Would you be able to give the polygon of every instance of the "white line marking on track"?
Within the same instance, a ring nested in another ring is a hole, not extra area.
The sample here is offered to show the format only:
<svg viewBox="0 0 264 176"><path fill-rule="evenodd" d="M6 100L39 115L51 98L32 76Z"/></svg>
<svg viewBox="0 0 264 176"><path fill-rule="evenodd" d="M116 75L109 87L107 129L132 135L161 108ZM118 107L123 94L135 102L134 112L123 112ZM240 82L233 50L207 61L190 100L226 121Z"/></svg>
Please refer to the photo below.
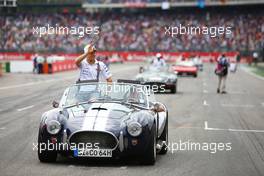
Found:
<svg viewBox="0 0 264 176"><path fill-rule="evenodd" d="M45 83L53 82L57 82L66 80L76 78L77 80L78 75L74 75L76 76L70 76L59 79L52 79L40 81L26 83L24 84L20 84L8 86L0 87L0 90L4 90L8 89L17 88L29 86L37 85ZM113 73L117 73L123 71L133 69L131 68L124 68L111 72ZM133 68L134 70L134 67Z"/></svg>
<svg viewBox="0 0 264 176"><path fill-rule="evenodd" d="M231 107L236 108L234 107L243 108L251 108L256 107L254 105L246 104L247 105L243 105L229 104L221 104L221 106L226 107Z"/></svg>
<svg viewBox="0 0 264 176"><path fill-rule="evenodd" d="M211 131L222 131L237 132L247 132L260 133L264 133L264 130L254 130L240 129L236 129L228 128L230 129L218 128L210 128L208 127L208 123L206 120L204 123L205 128L204 126L204 130Z"/></svg>
<svg viewBox="0 0 264 176"><path fill-rule="evenodd" d="M208 122L206 120L204 123L204 128L205 130L208 129Z"/></svg>
<svg viewBox="0 0 264 176"><path fill-rule="evenodd" d="M209 106L209 105L206 100L204 100L203 105L205 106Z"/></svg>
<svg viewBox="0 0 264 176"><path fill-rule="evenodd" d="M260 76L256 74L255 74L248 69L250 68L242 67L243 68L241 69L250 75L263 81L264 81L264 77Z"/></svg>
<svg viewBox="0 0 264 176"><path fill-rule="evenodd" d="M228 131L239 132L251 132L260 133L264 133L264 130L250 130L236 129L228 129Z"/></svg>
<svg viewBox="0 0 264 176"><path fill-rule="evenodd" d="M5 127L1 127L0 130L5 130L6 128Z"/></svg>
<svg viewBox="0 0 264 176"><path fill-rule="evenodd" d="M17 111L20 111L18 112L22 111L33 108L34 106L35 105L30 105L32 106L29 106L17 109Z"/></svg>
<svg viewBox="0 0 264 176"><path fill-rule="evenodd" d="M28 86L37 85L45 83L61 81L74 78L77 76L68 76L70 77L66 77L61 79L52 79L40 81L26 83L24 84L19 84L10 86L0 87L0 90L4 90L8 89L17 88Z"/></svg>
<svg viewBox="0 0 264 176"><path fill-rule="evenodd" d="M261 104L264 108L264 102L263 102Z"/></svg>
<svg viewBox="0 0 264 176"><path fill-rule="evenodd" d="M207 86L207 82L206 84L204 81L203 86Z"/></svg>

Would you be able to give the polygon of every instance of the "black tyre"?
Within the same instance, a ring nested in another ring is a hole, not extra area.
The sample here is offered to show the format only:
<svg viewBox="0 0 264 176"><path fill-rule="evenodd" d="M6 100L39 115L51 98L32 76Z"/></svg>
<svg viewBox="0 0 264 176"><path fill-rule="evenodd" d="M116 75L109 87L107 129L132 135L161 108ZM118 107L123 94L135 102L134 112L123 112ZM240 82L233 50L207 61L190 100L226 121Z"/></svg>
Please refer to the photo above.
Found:
<svg viewBox="0 0 264 176"><path fill-rule="evenodd" d="M156 161L156 154L157 156L156 149L156 126L154 123L151 131L151 139L150 139L148 147L142 159L143 159L143 164L148 165L154 165Z"/></svg>
<svg viewBox="0 0 264 176"><path fill-rule="evenodd" d="M196 72L193 76L196 78L197 77L197 73Z"/></svg>
<svg viewBox="0 0 264 176"><path fill-rule="evenodd" d="M177 84L174 84L176 85L172 88L171 89L171 93L175 93L173 94L177 93Z"/></svg>
<svg viewBox="0 0 264 176"><path fill-rule="evenodd" d="M40 135L39 133L38 142L38 157L41 163L42 162L48 163L51 162L55 162L57 158L57 151L55 150L48 150L48 142L43 140L41 136Z"/></svg>
<svg viewBox="0 0 264 176"><path fill-rule="evenodd" d="M163 154L163 155L167 153L168 149L168 111L167 113L166 117L167 115L165 127L160 137L160 141L161 140L163 141L163 145L160 151L159 150L159 154Z"/></svg>

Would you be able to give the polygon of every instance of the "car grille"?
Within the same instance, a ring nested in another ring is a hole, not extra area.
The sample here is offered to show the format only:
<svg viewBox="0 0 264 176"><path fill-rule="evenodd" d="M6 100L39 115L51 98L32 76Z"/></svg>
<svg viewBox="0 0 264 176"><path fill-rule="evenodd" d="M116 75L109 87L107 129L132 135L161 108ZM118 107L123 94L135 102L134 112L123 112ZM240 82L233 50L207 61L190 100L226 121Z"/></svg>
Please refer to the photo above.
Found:
<svg viewBox="0 0 264 176"><path fill-rule="evenodd" d="M93 131L81 131L74 133L69 140L70 144L74 144L78 146L79 146L79 144L88 146L87 145L87 143L92 144L99 143L98 145L100 149L114 149L117 147L118 143L117 138L112 134L107 132Z"/></svg>

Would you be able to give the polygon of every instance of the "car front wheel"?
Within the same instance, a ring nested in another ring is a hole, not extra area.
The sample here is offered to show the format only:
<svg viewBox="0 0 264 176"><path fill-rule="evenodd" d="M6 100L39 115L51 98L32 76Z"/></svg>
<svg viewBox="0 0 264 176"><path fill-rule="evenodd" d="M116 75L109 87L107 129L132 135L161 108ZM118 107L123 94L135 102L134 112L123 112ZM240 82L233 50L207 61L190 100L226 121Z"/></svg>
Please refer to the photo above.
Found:
<svg viewBox="0 0 264 176"><path fill-rule="evenodd" d="M171 88L171 93L177 93L177 84L175 84L174 87Z"/></svg>
<svg viewBox="0 0 264 176"><path fill-rule="evenodd" d="M42 162L48 163L51 162L55 162L57 158L57 151L53 150L49 150L48 143L47 141L44 141L40 135L39 133L38 142L38 157L41 163Z"/></svg>
<svg viewBox="0 0 264 176"><path fill-rule="evenodd" d="M168 111L166 117L166 122L165 127L162 133L160 139L163 141L162 145L163 143L161 150L160 149L159 154L162 154L163 155L167 153L168 149Z"/></svg>
<svg viewBox="0 0 264 176"><path fill-rule="evenodd" d="M156 125L154 123L151 131L151 136L150 134L151 140L150 138L149 144L145 153L142 159L143 159L143 164L150 165L154 165L156 161L156 154L157 156L156 149L156 127L155 129Z"/></svg>

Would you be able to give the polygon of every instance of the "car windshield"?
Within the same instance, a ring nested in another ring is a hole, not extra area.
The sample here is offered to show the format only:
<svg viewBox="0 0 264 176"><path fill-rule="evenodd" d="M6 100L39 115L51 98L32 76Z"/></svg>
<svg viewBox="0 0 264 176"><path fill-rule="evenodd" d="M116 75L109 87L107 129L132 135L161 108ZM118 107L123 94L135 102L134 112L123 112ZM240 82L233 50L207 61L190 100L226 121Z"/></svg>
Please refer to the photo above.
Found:
<svg viewBox="0 0 264 176"><path fill-rule="evenodd" d="M64 100L62 98L61 102L62 106L73 106L77 104L85 103L102 102L124 103L124 104L148 108L149 105L148 100L148 96L150 92L149 92L145 86L141 85L132 84L118 83L87 83L83 84L77 84L68 88L68 91Z"/></svg>
<svg viewBox="0 0 264 176"><path fill-rule="evenodd" d="M164 66L156 67L152 65L150 65L147 70L147 71L154 72L166 72L170 69L169 68L168 66Z"/></svg>

